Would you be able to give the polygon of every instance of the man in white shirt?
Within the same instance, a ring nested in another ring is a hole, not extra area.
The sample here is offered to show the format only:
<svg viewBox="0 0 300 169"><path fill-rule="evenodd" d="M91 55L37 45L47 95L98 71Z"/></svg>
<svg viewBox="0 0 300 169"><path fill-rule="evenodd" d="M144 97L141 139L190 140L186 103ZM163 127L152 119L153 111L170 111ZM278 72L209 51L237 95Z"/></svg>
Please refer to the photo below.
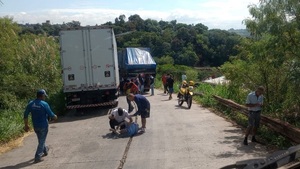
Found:
<svg viewBox="0 0 300 169"><path fill-rule="evenodd" d="M119 108L112 110L112 111L108 118L110 119L109 122L111 129L109 130L114 131L116 130L115 126L116 126L120 129L124 129L126 127L125 123L126 118L130 120L129 121L131 124L133 121L131 117L128 113L127 110L124 109L119 107Z"/></svg>
<svg viewBox="0 0 300 169"><path fill-rule="evenodd" d="M248 145L248 137L251 131L252 131L252 142L257 142L255 136L260 123L260 116L262 108L263 102L263 98L264 88L261 86L257 88L256 91L250 92L247 97L246 102L246 106L247 106L249 111L248 120L248 126L246 130L244 142L244 145Z"/></svg>

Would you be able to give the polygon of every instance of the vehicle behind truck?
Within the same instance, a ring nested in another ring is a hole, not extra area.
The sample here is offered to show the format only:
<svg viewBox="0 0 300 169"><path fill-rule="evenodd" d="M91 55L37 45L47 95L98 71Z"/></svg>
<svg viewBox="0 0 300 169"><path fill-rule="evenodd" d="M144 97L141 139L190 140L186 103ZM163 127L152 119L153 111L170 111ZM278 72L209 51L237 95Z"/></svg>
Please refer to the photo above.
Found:
<svg viewBox="0 0 300 169"><path fill-rule="evenodd" d="M155 77L156 75L156 63L152 57L150 53L150 48L136 47L128 47L121 50L119 50L118 55L119 68L120 78L129 80L135 78L137 78L139 74L145 79L144 90L147 93L150 89L150 78L151 76Z"/></svg>
<svg viewBox="0 0 300 169"><path fill-rule="evenodd" d="M66 97L66 109L74 109L90 107L110 106L115 107L118 105L118 95L119 77L118 64L117 47L113 29L109 27L81 27L60 31L60 51L62 71L63 91Z"/></svg>

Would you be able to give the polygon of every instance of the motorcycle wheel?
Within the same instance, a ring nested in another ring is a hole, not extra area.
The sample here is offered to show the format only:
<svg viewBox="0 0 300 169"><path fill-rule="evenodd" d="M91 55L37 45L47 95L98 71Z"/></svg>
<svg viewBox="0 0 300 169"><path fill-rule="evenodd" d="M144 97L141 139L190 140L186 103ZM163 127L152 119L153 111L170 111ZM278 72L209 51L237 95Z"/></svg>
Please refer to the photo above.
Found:
<svg viewBox="0 0 300 169"><path fill-rule="evenodd" d="M192 104L192 97L193 96L189 95L187 100L188 108L189 110L191 108Z"/></svg>
<svg viewBox="0 0 300 169"><path fill-rule="evenodd" d="M182 105L184 101L183 100L183 96L181 94L178 98L178 105L181 106L182 106Z"/></svg>

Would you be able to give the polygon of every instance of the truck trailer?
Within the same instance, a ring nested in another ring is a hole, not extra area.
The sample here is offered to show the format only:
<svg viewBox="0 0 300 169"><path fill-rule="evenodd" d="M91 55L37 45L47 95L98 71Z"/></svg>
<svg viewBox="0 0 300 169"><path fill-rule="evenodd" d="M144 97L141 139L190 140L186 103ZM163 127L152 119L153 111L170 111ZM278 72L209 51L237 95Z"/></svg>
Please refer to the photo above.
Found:
<svg viewBox="0 0 300 169"><path fill-rule="evenodd" d="M65 93L66 107L68 109L74 109L92 107L108 106L115 107L118 105L118 98L119 96L118 91L119 81L118 60L116 40L113 29L110 27L100 27L96 26L92 27L82 27L69 29L60 31L60 51L62 72L63 88L63 92Z"/></svg>
<svg viewBox="0 0 300 169"><path fill-rule="evenodd" d="M137 77L139 74L142 75L145 80L145 85L144 90L145 92L149 91L150 87L150 76L156 77L156 63L152 57L150 53L150 48L140 47L128 47L118 51L118 56L119 68L120 78L124 80L129 80Z"/></svg>

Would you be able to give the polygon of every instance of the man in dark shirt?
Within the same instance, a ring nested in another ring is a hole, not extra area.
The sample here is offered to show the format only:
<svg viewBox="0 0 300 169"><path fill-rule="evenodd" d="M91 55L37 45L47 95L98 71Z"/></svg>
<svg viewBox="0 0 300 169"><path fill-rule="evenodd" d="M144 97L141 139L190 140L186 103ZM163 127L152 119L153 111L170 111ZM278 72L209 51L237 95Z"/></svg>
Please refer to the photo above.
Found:
<svg viewBox="0 0 300 169"><path fill-rule="evenodd" d="M172 98L172 94L174 91L173 87L174 81L173 76L170 74L169 78L167 79L167 83L169 90L169 100L173 99Z"/></svg>
<svg viewBox="0 0 300 169"><path fill-rule="evenodd" d="M147 99L147 98L142 95L138 94L134 95L135 94L130 94L129 93L128 98L130 101L134 101L136 104L138 109L134 115L132 116L141 115L141 121L142 125L141 132L145 132L146 126L146 118L149 118L150 116L150 103Z"/></svg>

